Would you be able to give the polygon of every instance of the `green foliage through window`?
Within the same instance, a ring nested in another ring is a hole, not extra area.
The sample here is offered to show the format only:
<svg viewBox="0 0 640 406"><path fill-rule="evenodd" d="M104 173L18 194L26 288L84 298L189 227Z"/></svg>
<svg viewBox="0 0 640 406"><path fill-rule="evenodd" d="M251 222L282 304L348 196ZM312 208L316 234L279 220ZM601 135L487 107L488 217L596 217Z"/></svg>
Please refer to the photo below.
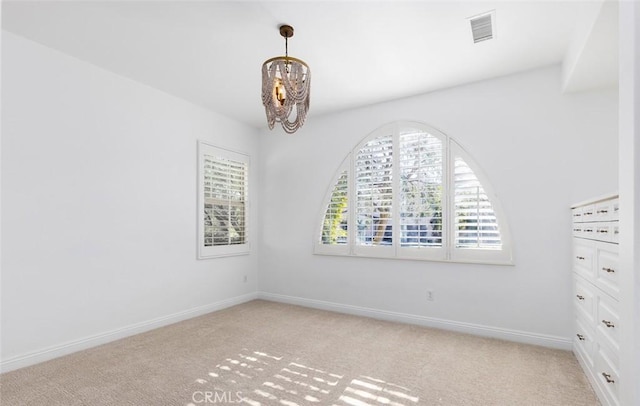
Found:
<svg viewBox="0 0 640 406"><path fill-rule="evenodd" d="M331 195L331 199L326 210L322 230L322 235L321 240L323 244L347 244L347 234L348 226L347 222L348 216L348 180L347 173L345 170L338 179Z"/></svg>

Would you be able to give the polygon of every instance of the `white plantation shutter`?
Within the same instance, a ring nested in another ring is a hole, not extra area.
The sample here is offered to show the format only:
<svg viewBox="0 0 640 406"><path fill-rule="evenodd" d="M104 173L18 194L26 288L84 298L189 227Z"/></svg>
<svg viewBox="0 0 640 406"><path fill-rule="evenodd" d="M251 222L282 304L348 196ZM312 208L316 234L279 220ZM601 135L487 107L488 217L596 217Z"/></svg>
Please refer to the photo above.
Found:
<svg viewBox="0 0 640 406"><path fill-rule="evenodd" d="M326 208L322 226L321 240L321 244L330 245L346 245L348 236L348 174L347 170L343 170L337 180L332 190L331 197Z"/></svg>
<svg viewBox="0 0 640 406"><path fill-rule="evenodd" d="M246 187L246 164L227 159L220 156L205 155L205 246L243 244L246 240L245 209ZM210 185L208 192L206 186Z"/></svg>
<svg viewBox="0 0 640 406"><path fill-rule="evenodd" d="M455 247L465 249L469 248L482 249L493 249L498 250L502 248L501 238L497 218L491 203L483 187L474 173L464 160L457 155L454 160L454 213Z"/></svg>
<svg viewBox="0 0 640 406"><path fill-rule="evenodd" d="M205 257L248 253L247 222L248 172L248 156L219 148L200 142L199 151L201 192L200 197L200 238L199 257Z"/></svg>
<svg viewBox="0 0 640 406"><path fill-rule="evenodd" d="M507 227L498 201L483 173L471 158L452 138L421 123L399 122L382 127L371 134L353 149L337 173L336 180L328 191L322 210L323 216L321 226L315 238L315 253L319 254L401 258L461 262L512 264L511 245Z"/></svg>
<svg viewBox="0 0 640 406"><path fill-rule="evenodd" d="M392 135L384 135L368 142L358 150L355 156L356 216L357 220L356 245L369 246L390 245L392 241L392 233L393 225L392 220L393 186L393 140Z"/></svg>
<svg viewBox="0 0 640 406"><path fill-rule="evenodd" d="M400 176L400 205L399 210L401 233L400 246L405 247L439 247L443 246L442 233L442 198L443 176L443 145L441 140L428 133L414 129L413 131L401 131L400 136L399 168Z"/></svg>

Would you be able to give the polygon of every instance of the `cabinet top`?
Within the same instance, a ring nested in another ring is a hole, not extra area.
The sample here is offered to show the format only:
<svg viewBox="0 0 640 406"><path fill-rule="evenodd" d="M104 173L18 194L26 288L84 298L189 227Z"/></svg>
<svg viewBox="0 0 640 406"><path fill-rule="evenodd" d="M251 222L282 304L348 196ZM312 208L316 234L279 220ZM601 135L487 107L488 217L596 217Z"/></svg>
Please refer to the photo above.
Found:
<svg viewBox="0 0 640 406"><path fill-rule="evenodd" d="M579 207L588 205L608 200L611 200L619 197L618 193L616 192L617 193L612 193L603 195L585 200L571 205L572 210L573 209Z"/></svg>

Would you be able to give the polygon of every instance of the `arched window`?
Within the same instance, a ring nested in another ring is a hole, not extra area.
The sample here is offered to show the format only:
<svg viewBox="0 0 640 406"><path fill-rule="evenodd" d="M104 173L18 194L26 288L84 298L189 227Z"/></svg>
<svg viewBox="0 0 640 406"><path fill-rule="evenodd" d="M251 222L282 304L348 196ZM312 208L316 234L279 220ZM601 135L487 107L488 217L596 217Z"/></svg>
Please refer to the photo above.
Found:
<svg viewBox="0 0 640 406"><path fill-rule="evenodd" d="M399 122L382 127L368 136L353 149L338 169L325 199L321 226L315 244L315 253L319 254L416 259L443 261L511 264L512 257L508 228L496 197L481 170L457 142L444 134L423 124L410 122Z"/></svg>

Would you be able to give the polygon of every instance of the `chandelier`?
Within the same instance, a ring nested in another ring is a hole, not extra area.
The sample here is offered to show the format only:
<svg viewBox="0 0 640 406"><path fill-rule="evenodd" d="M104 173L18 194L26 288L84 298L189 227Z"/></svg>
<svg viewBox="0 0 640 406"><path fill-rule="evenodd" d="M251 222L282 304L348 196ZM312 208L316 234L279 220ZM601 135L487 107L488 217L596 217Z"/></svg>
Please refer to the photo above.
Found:
<svg viewBox="0 0 640 406"><path fill-rule="evenodd" d="M262 67L262 100L266 113L269 128L273 129L276 121L280 122L285 132L291 134L295 132L304 124L309 107L310 99L310 70L307 64L302 60L288 56L288 39L294 35L294 28L286 24L279 27L281 36L285 38L285 55L272 58L265 61Z"/></svg>

